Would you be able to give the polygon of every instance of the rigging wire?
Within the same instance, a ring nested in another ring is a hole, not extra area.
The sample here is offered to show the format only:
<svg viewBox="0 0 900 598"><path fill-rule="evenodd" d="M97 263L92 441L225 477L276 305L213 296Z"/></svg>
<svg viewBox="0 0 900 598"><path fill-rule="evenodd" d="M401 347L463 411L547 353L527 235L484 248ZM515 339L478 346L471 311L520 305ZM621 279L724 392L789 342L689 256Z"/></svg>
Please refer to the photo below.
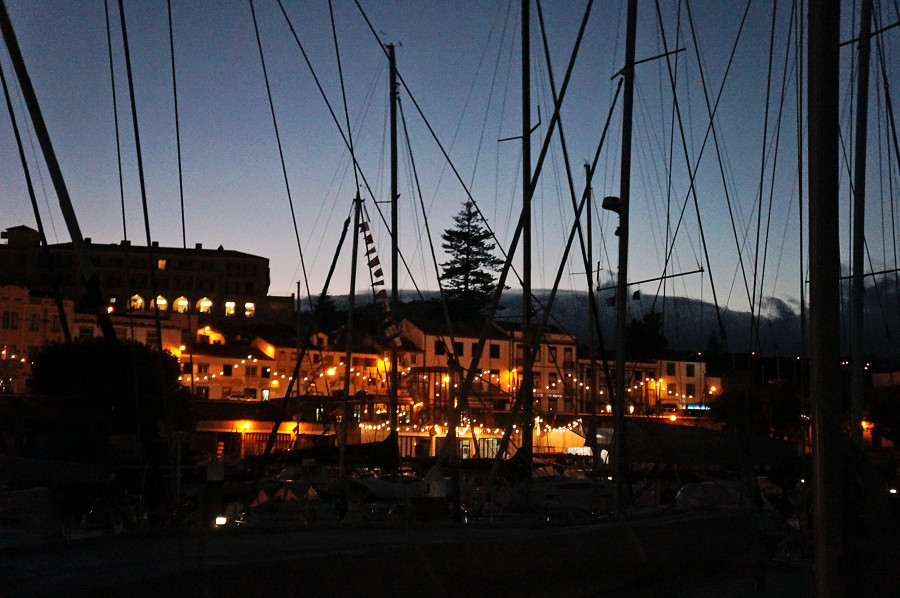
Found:
<svg viewBox="0 0 900 598"><path fill-rule="evenodd" d="M113 117L116 141L117 167L122 222L123 240L128 241L126 218L126 211L123 176L121 142L117 101L115 73L113 59L111 29L109 11L109 0L104 0L110 79L112 95ZM126 243L124 247L125 261L125 272L126 280L130 279L131 274L130 243ZM134 322L134 314L132 309L128 309L128 318L132 339L135 333ZM129 308L131 299L129 298Z"/></svg>
<svg viewBox="0 0 900 598"><path fill-rule="evenodd" d="M25 180L37 227L41 244L42 254L49 268L49 273L52 284L52 290L65 343L69 345L72 341L71 334L61 292L55 270L54 262L51 257L36 196L32 182L30 172L22 143L19 128L15 116L8 87L1 63L0 64L0 82L2 86L10 120L17 146Z"/></svg>
<svg viewBox="0 0 900 598"><path fill-rule="evenodd" d="M752 283L753 289L750 305L751 327L751 350L758 349L759 339L759 322L762 305L761 304L762 289L760 287L760 298L758 303L756 293L757 286L761 287L760 251L762 243L761 236L763 205L763 196L766 162L766 149L768 144L769 118L771 99L772 67L774 56L774 42L776 26L777 0L772 3L772 11L766 81L765 100L762 135L759 183L758 195L756 199L757 209L754 266Z"/></svg>
<svg viewBox="0 0 900 598"><path fill-rule="evenodd" d="M778 103L778 113L776 118L775 133L773 143L774 149L772 160L767 218L765 234L765 239L760 281L760 288L759 303L762 308L764 296L765 279L771 223L775 190L775 181L779 152L787 83L790 52L785 51L784 62L781 80L781 91ZM787 47L789 47L793 30L793 21L795 17L794 5L791 6L790 19L787 27L788 31ZM776 285L778 276L778 270L776 267L775 279L772 283L773 291ZM785 234L788 227L785 227Z"/></svg>
<svg viewBox="0 0 900 598"><path fill-rule="evenodd" d="M695 176L700 163L700 159L714 121L714 116L710 114L710 121L694 166L692 171L689 157L675 85L668 50L666 48L666 61L668 68L678 120L682 147L688 168L691 172L689 192L682 207L681 215L676 230L676 234L679 227L689 198L693 197L693 201L706 262L711 271L711 266L700 213L695 184ZM716 308L716 313L720 331L724 338L725 333L724 324L722 320L713 277L710 270L710 284ZM657 0L657 13L664 46L667 46L662 17ZM690 5L688 1L687 6L689 18L690 18ZM723 86L728 73L727 69L723 81Z"/></svg>
<svg viewBox="0 0 900 598"><path fill-rule="evenodd" d="M184 257L188 256L187 244L183 176L183 170L181 146L179 109L175 60L174 35L171 5L171 0L167 0L167 6L169 37L170 61L172 80L173 102L174 110L178 175L179 191L179 199L182 239L182 249ZM192 335L190 344L189 355L191 392L195 393L194 356L193 346L195 339ZM192 311L189 307L186 311L188 331L192 331ZM118 132L117 134L117 146L118 144Z"/></svg>
<svg viewBox="0 0 900 598"><path fill-rule="evenodd" d="M270 110L278 148L282 172L291 214L291 220L298 249L303 277L308 297L312 297L309 285L309 280L297 223L297 219L284 157L283 149L273 101L271 89L256 16L254 5L254 0L249 0L257 46L262 67Z"/></svg>
<svg viewBox="0 0 900 598"><path fill-rule="evenodd" d="M150 286L153 297L153 308L158 348L162 350L162 337L160 317L158 302L158 286L155 272L156 266L150 229L149 214L139 129L134 88L134 84L124 8L124 0L118 0L120 21L123 39L123 45L130 99L132 118L132 124L135 137L135 147L142 204L145 234L147 246L148 261L150 266L149 271Z"/></svg>

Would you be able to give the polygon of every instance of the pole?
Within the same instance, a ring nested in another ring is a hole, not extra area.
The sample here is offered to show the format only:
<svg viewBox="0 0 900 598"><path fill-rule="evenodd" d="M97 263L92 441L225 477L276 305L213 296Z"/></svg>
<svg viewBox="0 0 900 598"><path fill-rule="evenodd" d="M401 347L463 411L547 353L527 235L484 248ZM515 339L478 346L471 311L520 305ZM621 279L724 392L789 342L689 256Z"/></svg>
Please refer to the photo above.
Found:
<svg viewBox="0 0 900 598"><path fill-rule="evenodd" d="M839 280L840 268L839 247L834 241L839 236L838 167L839 112L838 107L840 3L836 0L809 3L808 62L808 154L810 305L809 311L813 461L813 523L815 584L817 598L843 597L848 595L848 588L842 576L845 499L840 477L842 435L840 419L839 348L835 340L839 338L840 302Z"/></svg>
<svg viewBox="0 0 900 598"><path fill-rule="evenodd" d="M522 239L523 245L523 254L522 277L523 281L522 304L522 340L523 356L529 355L535 341L532 337L531 325L532 289L531 248L531 206L532 192L531 181L530 102L530 0L522 0L521 46L522 88L522 143L523 199L522 218L524 223ZM530 498L531 474L531 466L533 459L533 435L534 421L533 368L524 368L522 378L524 398L522 441L521 450L527 463L526 486L527 493Z"/></svg>
<svg viewBox="0 0 900 598"><path fill-rule="evenodd" d="M636 34L637 0L628 0L627 14L625 64L623 68L623 121L620 187L618 262L616 301L616 348L615 393L613 410L614 426L613 448L615 477L615 511L618 516L624 516L627 509L625 451L625 333L627 310L627 280L629 213L631 164L632 115L634 91L634 70Z"/></svg>
<svg viewBox="0 0 900 598"><path fill-rule="evenodd" d="M860 18L857 93L854 188L853 234L852 242L851 325L851 406L850 429L851 438L858 446L862 447L862 422L864 386L863 382L864 370L864 340L863 325L864 281L865 217L865 193L867 126L872 5L872 0L862 0Z"/></svg>
<svg viewBox="0 0 900 598"><path fill-rule="evenodd" d="M353 338L354 329L353 325L355 304L356 270L359 245L359 234L361 207L362 200L357 189L354 205L354 219L350 284L347 306L348 311L346 329L346 347L344 361L344 386L342 394L341 421L338 429L340 476L342 480L345 476L348 409L350 388Z"/></svg>
<svg viewBox="0 0 900 598"><path fill-rule="evenodd" d="M395 321L398 317L398 276L399 268L398 257L399 253L398 242L399 231L398 204L398 171L397 126L397 106L398 98L397 75L394 44L389 44L388 48L390 71L390 113L391 135L390 141L391 195L391 295L390 303L391 315ZM391 449L399 451L398 392L399 374L398 354L397 347L392 338L391 346L389 390L389 437L392 443Z"/></svg>

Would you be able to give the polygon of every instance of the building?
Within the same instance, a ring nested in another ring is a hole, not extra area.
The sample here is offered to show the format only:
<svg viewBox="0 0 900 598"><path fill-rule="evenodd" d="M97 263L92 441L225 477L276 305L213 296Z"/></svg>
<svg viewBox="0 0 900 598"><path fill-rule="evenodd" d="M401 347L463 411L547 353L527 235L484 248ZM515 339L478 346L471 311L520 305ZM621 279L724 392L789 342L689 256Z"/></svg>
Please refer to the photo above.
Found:
<svg viewBox="0 0 900 598"><path fill-rule="evenodd" d="M26 383L30 370L30 362L36 352L45 344L51 342L61 342L65 339L62 323L56 301L47 297L34 296L24 287L8 285L0 287L0 350L0 392L11 393L26 393ZM71 325L75 317L73 301L63 301L65 318Z"/></svg>
<svg viewBox="0 0 900 598"><path fill-rule="evenodd" d="M268 297L269 279L269 264L266 258L224 248L206 249L199 243L192 248L162 247L154 241L150 247L133 245L128 240L115 244L99 244L85 238L88 256L98 276L104 299L112 313L154 311L197 314L200 323L224 320L256 319L292 321L294 308L292 297ZM8 242L0 245L0 284L23 286L38 294L50 294L54 278L64 298L75 300L75 310L94 311L89 306L73 243L49 244L46 249L50 259L45 258L38 232L26 226L8 228L0 234Z"/></svg>

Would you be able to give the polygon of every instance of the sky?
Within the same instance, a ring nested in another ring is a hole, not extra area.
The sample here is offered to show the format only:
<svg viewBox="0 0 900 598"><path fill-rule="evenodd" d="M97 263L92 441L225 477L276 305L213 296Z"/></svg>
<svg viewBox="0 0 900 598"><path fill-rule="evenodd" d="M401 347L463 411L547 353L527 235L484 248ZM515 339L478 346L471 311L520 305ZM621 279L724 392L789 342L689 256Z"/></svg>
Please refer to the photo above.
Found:
<svg viewBox="0 0 900 598"><path fill-rule="evenodd" d="M249 2L171 1L183 193L180 188L167 5L164 0L124 0L151 237L163 246L220 246L270 259L271 295L319 294L358 186L378 255L389 264L390 238L381 214L389 222L388 67L381 43L394 43L404 88L399 95L407 132L400 135L400 248L409 268L399 273L400 288L437 289L431 244L440 263L446 261L439 240L470 193L498 239L498 251L508 248L522 205L520 1L283 1L289 23L274 0L258 0L254 6L275 115L274 125ZM665 293L697 298L739 311L797 308L804 278L799 263L805 252L805 190L800 189L797 154L807 132L797 127L796 46L789 3L752 2L742 30L744 0L661 2L661 18L652 2L639 3L636 56L640 61L677 48L684 51L637 65L635 87L628 281L635 282L671 274ZM118 4L111 1L112 75L103 0L31 1L5 0L84 235L101 243L147 242ZM594 2L560 115L576 195L585 187L584 164L594 158L624 60L625 0ZM574 218L559 129L555 130L536 190L532 210L533 286L552 286ZM606 286L616 273L618 218L598 206L603 196L620 194L622 112L618 102L592 183L593 276ZM865 218L873 271L895 267L890 191L875 168L884 163L885 126L875 122L870 132L870 205ZM36 227L8 115L0 114L0 230L21 224ZM70 240L28 122L5 48L0 48L0 63L10 85L49 242ZM587 3L575 0L542 4L555 87L561 86ZM532 156L535 163L552 119L553 101L536 6L531 4ZM586 271L577 241L562 273L562 290L586 290ZM842 50L842 125L852 122L850 64L855 52ZM330 293L349 291L350 244L347 240ZM847 173L842 165L842 248L849 248ZM357 182L342 135L349 121L361 179ZM883 36L887 57L897 50L897 30ZM658 281L633 285L646 296L661 292ZM366 293L369 276L361 258L357 288ZM713 134L708 135L709 111L720 91ZM846 14L840 38L849 39L855 26ZM885 117L873 91L873 119ZM114 107L118 111L121 188ZM291 31L292 26L312 67L311 71ZM881 23L897 21L896 15L884 13ZM521 248L513 264L521 272ZM673 97L669 71L677 82Z"/></svg>

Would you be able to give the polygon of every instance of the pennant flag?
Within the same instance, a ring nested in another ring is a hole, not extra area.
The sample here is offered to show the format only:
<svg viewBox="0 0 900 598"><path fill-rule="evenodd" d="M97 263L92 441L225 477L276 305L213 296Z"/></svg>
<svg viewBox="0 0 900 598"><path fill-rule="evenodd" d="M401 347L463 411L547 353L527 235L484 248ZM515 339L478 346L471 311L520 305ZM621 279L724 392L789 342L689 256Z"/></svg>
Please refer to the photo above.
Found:
<svg viewBox="0 0 900 598"><path fill-rule="evenodd" d="M363 222L361 223L360 224L360 230L364 232L366 232L370 230L367 222Z"/></svg>
<svg viewBox="0 0 900 598"><path fill-rule="evenodd" d="M364 240L367 245L373 244L374 241L372 236L370 235L365 235Z"/></svg>
<svg viewBox="0 0 900 598"><path fill-rule="evenodd" d="M639 301L641 298L640 291L635 291L632 296L632 300L637 301Z"/></svg>
<svg viewBox="0 0 900 598"><path fill-rule="evenodd" d="M377 250L377 248L373 246L367 250L366 255L368 255L376 252Z"/></svg>
<svg viewBox="0 0 900 598"><path fill-rule="evenodd" d="M378 256L377 256L368 262L368 266L371 268L380 265L380 260Z"/></svg>
<svg viewBox="0 0 900 598"><path fill-rule="evenodd" d="M387 299L387 294L386 290L382 289L376 293L376 299L383 300Z"/></svg>
<svg viewBox="0 0 900 598"><path fill-rule="evenodd" d="M379 268L373 272L373 276L377 277L381 277L383 276L383 272L381 268Z"/></svg>
<svg viewBox="0 0 900 598"><path fill-rule="evenodd" d="M376 279L378 280L374 280L372 284L375 286L382 285L386 284L385 283L383 279Z"/></svg>

